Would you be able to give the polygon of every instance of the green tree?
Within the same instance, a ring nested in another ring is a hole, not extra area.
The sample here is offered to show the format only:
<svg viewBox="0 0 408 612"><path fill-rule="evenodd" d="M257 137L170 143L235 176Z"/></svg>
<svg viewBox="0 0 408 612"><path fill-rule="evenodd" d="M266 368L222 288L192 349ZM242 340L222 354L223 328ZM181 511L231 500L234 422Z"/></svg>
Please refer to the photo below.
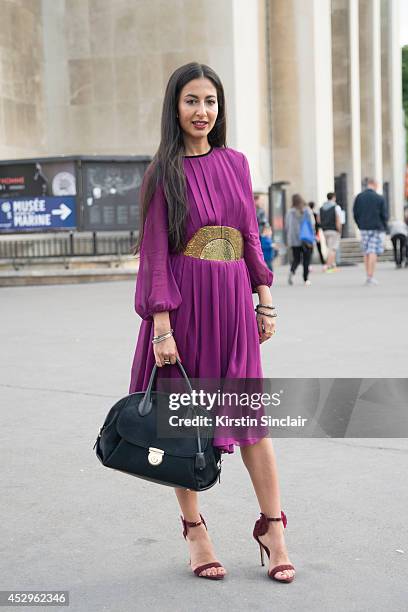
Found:
<svg viewBox="0 0 408 612"><path fill-rule="evenodd" d="M405 126L408 131L408 45L405 45L402 49L402 77L403 99L403 104L405 115ZM407 160L408 158L408 137L407 139Z"/></svg>

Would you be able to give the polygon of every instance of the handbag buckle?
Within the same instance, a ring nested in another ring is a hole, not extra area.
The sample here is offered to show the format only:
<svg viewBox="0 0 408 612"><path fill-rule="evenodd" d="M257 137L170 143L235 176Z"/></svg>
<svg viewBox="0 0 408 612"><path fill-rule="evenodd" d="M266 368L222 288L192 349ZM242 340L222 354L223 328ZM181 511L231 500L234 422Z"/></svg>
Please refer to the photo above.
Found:
<svg viewBox="0 0 408 612"><path fill-rule="evenodd" d="M164 451L160 449L153 447L149 447L149 451L148 458L149 463L154 466L161 464L164 453Z"/></svg>

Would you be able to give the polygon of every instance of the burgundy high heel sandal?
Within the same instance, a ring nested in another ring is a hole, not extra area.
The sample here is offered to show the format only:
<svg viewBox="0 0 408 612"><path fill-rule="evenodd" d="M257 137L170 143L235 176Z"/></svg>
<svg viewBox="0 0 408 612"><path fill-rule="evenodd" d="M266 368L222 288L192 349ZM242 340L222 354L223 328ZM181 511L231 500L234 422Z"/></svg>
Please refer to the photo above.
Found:
<svg viewBox="0 0 408 612"><path fill-rule="evenodd" d="M224 578L224 574L208 575L204 575L200 576L200 573L206 569L212 568L223 567L221 563L217 561L214 561L200 566L194 569L193 571L195 575L201 578L205 578L213 580L220 580ZM194 527L203 524L207 530L206 522L201 514L200 515L201 520L196 522L191 522L187 521L180 515L181 520L183 525L183 534L185 540L186 538L189 527ZM191 557L189 563L191 564Z"/></svg>
<svg viewBox="0 0 408 612"><path fill-rule="evenodd" d="M281 517L268 517L263 513L261 511L261 517L256 521L253 532L253 536L258 543L260 548L261 564L264 567L264 558L263 551L265 551L269 560L270 556L269 548L260 541L258 537L265 534L268 530L268 521L282 521L285 529L288 521L283 511L281 511ZM281 579L275 577L276 574L285 570L295 570L294 566L290 564L283 564L273 567L268 573L269 577L279 582L289 583L293 581L295 575L289 578Z"/></svg>

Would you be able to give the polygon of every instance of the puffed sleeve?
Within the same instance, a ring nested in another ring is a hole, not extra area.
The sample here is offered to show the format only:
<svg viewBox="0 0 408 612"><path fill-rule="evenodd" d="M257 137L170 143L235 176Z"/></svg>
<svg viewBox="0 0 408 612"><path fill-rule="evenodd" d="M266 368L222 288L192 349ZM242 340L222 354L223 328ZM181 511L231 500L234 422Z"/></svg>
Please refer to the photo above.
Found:
<svg viewBox="0 0 408 612"><path fill-rule="evenodd" d="M158 184L148 208L144 226L144 231L140 251L139 269L137 276L135 295L135 310L143 320L153 321L153 313L175 310L181 303L182 298L170 265L168 237L168 215L167 202L164 195L163 186ZM141 189L145 187L144 180Z"/></svg>
<svg viewBox="0 0 408 612"><path fill-rule="evenodd" d="M256 293L256 287L263 285L270 287L273 282L273 273L267 266L264 259L260 241L259 232L254 199L252 189L252 184L249 166L247 159L243 154L243 180L246 209L246 224L243 232L244 238L244 257L250 276L252 289L252 293Z"/></svg>

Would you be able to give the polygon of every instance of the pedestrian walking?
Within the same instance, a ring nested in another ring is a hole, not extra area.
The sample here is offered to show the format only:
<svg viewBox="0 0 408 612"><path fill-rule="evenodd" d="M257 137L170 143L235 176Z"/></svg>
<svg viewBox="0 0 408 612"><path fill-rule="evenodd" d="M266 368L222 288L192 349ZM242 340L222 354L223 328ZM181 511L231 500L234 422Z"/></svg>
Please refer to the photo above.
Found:
<svg viewBox="0 0 408 612"><path fill-rule="evenodd" d="M324 266L326 262L322 252L321 233L321 226L319 222L319 219L318 215L315 211L315 203L310 201L308 205L312 211L315 221L316 246L319 256L321 264Z"/></svg>
<svg viewBox="0 0 408 612"><path fill-rule="evenodd" d="M278 248L273 242L272 229L267 219L266 212L262 204L260 194L255 194L254 199L261 246L265 262L270 270L273 271L273 260L278 253Z"/></svg>
<svg viewBox="0 0 408 612"><path fill-rule="evenodd" d="M262 234L262 232L264 228L268 223L266 212L263 206L261 201L261 197L259 194L255 194L254 197L255 206L258 225L259 234Z"/></svg>
<svg viewBox="0 0 408 612"><path fill-rule="evenodd" d="M327 201L320 207L319 214L319 220L325 239L328 251L327 259L324 270L329 273L336 270L336 254L340 244L342 224L342 217L341 208L336 202L336 194L330 191L327 195Z"/></svg>
<svg viewBox="0 0 408 612"><path fill-rule="evenodd" d="M210 67L195 62L177 68L168 81L163 102L160 145L144 177L141 189L141 230L134 253L141 252L135 295L135 309L142 319L132 367L129 393L146 390L153 366L159 366L158 377L181 377L175 358L181 361L190 378L262 378L260 344L270 339L275 332L276 313L270 290L274 276L265 264L261 250L248 161L243 153L226 146L226 118L224 89L219 77ZM269 577L289 583L294 577L294 569L288 558L282 525L286 526L286 518L281 508L276 462L271 439L263 435L253 438L243 426L240 437L214 437L212 443L224 453L232 453L238 445L244 463L249 472L260 506L261 516L254 527L253 536L269 558ZM189 548L191 568L195 575L209 579L222 579L227 572L217 558L199 507L198 493L189 489L175 488L182 515L183 534ZM256 316L253 307L253 292L259 297Z"/></svg>
<svg viewBox="0 0 408 612"><path fill-rule="evenodd" d="M262 228L261 232L260 237L261 246L265 262L270 270L273 271L273 260L275 255L273 241L272 230L269 223L265 223Z"/></svg>
<svg viewBox="0 0 408 612"><path fill-rule="evenodd" d="M314 227L315 223L312 211L300 194L294 194L292 197L292 206L287 212L285 219L285 225L287 245L290 249L292 258L288 280L288 284L292 286L297 267L302 260L303 266L303 278L305 286L309 286L311 282L308 277L309 275L309 267L313 250L313 242L303 240L301 236L301 227L303 221L308 222L310 227L311 232L314 236Z"/></svg>
<svg viewBox="0 0 408 612"><path fill-rule="evenodd" d="M408 205L404 206L404 221L406 226L408 227ZM405 267L408 267L408 241L407 239L406 247L406 251L405 255L406 259L405 263Z"/></svg>
<svg viewBox="0 0 408 612"><path fill-rule="evenodd" d="M407 252L407 247L408 227L404 220L394 219L389 223L390 236L393 246L395 263L397 268L401 268L404 263L406 267L408 263Z"/></svg>
<svg viewBox="0 0 408 612"><path fill-rule="evenodd" d="M353 209L353 217L360 231L361 239L361 248L364 255L365 268L367 277L365 283L367 285L377 285L378 283L374 276L377 259L378 255L382 254L384 250L384 242L387 220L387 216L384 197L377 193L378 185L375 179L369 178L367 184L367 189L357 195L354 202Z"/></svg>

